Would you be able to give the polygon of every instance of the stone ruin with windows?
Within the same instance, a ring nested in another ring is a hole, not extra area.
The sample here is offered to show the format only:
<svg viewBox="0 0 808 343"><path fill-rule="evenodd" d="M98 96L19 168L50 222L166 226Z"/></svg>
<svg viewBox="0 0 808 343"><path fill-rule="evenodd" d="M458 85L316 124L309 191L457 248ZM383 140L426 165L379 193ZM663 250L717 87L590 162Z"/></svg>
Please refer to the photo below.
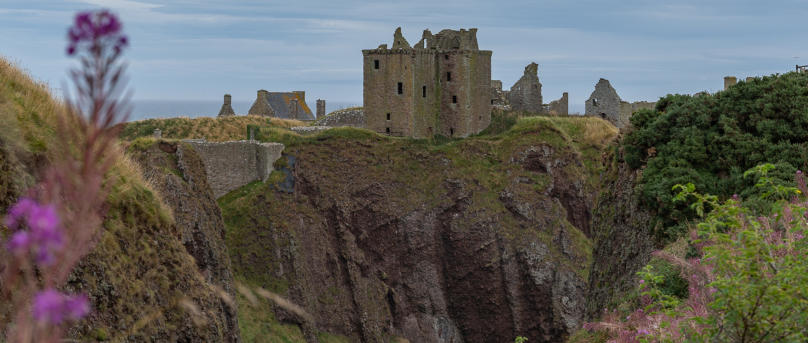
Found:
<svg viewBox="0 0 808 343"><path fill-rule="evenodd" d="M478 29L443 30L434 35L428 30L423 31L422 39L411 47L398 28L395 32L392 47L382 44L377 49L363 50L364 91L364 111L366 128L380 133L399 136L430 137L437 135L452 137L464 137L481 131L489 126L492 102L491 95L491 51L479 50L476 35Z"/></svg>
<svg viewBox="0 0 808 343"><path fill-rule="evenodd" d="M525 67L523 76L513 85L509 91L502 91L502 82L498 80L492 80L492 104L495 108L506 109L541 114L547 114L566 115L569 113L568 108L568 93L565 91L560 99L552 101L548 104L543 104L542 89L542 85L539 80L538 75L538 64L532 63Z"/></svg>
<svg viewBox="0 0 808 343"><path fill-rule="evenodd" d="M617 93L608 80L601 78L595 87L589 98L585 103L585 114L588 115L598 116L609 121L620 129L625 128L630 125L629 119L633 113L641 109L653 109L657 103L642 101L630 103L622 100Z"/></svg>

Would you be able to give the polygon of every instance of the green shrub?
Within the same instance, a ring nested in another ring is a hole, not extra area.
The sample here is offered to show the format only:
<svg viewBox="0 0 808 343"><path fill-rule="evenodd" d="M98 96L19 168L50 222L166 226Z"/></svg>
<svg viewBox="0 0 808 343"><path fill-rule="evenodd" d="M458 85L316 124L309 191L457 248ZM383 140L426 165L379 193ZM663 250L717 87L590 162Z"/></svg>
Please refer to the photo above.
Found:
<svg viewBox="0 0 808 343"><path fill-rule="evenodd" d="M784 183L793 183L791 176L799 168L804 170L808 162L808 73L790 73L755 79L751 82L742 82L716 95L669 95L661 99L654 110L640 110L631 119L634 129L626 135L623 144L625 161L633 168L645 167L640 185L642 202L655 213L662 229L654 234L660 243L673 241L685 232L687 220L694 218L695 213L684 204L673 203L673 185L691 183L704 192L717 195L724 200L736 193L745 198L755 198L754 179L742 176L744 171L764 162L777 165L776 174L770 176Z"/></svg>

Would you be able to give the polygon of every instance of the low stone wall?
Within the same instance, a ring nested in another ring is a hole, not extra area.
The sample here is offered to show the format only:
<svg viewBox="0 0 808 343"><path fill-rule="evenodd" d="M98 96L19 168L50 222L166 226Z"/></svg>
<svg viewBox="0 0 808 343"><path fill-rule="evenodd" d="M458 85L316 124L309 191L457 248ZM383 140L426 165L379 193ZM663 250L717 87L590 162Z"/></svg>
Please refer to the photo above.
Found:
<svg viewBox="0 0 808 343"><path fill-rule="evenodd" d="M310 134L314 134L333 128L330 126L298 126L296 127L291 127L290 130L299 134L306 135Z"/></svg>
<svg viewBox="0 0 808 343"><path fill-rule="evenodd" d="M366 126L364 112L362 108L348 108L346 109L334 111L323 117L318 119L315 123L315 125L328 126L335 127L346 126L362 128Z"/></svg>
<svg viewBox="0 0 808 343"><path fill-rule="evenodd" d="M235 189L254 181L265 180L273 170L273 164L281 155L285 145L278 143L263 143L252 141L208 142L204 140L185 140L184 142L194 148L204 163L209 184L216 198L220 197Z"/></svg>

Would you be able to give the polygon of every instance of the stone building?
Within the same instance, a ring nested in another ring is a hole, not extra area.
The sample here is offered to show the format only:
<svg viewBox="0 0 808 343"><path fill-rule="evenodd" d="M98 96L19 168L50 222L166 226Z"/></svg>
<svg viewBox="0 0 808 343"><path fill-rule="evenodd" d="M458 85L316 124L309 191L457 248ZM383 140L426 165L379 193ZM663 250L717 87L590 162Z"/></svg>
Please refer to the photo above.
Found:
<svg viewBox="0 0 808 343"><path fill-rule="evenodd" d="M218 114L218 117L232 116L236 115L231 105L231 95L229 94L225 94L224 97L224 102Z"/></svg>
<svg viewBox="0 0 808 343"><path fill-rule="evenodd" d="M491 85L491 51L479 50L476 35L477 29L443 30L433 35L429 30L425 30L420 41L412 47L397 28L395 32L392 48L388 49L386 44L380 45L377 49L363 50L364 92L364 110L366 127L377 132L398 136L431 137L437 134L453 137L463 137L482 131L490 124L492 94Z"/></svg>
<svg viewBox="0 0 808 343"><path fill-rule="evenodd" d="M269 92L265 90L259 90L255 101L247 114L254 115L268 116L285 119L294 119L306 121L314 120L314 116L305 101L305 91L281 92Z"/></svg>
<svg viewBox="0 0 808 343"><path fill-rule="evenodd" d="M585 115L597 115L609 121L619 128L624 128L630 125L629 119L633 113L641 109L653 109L656 103L643 101L630 103L622 100L617 93L608 80L601 78L597 84L593 92L585 103Z"/></svg>
<svg viewBox="0 0 808 343"><path fill-rule="evenodd" d="M508 93L508 99L512 110L522 111L536 113L541 113L545 112L543 108L541 89L542 85L539 80L538 75L538 64L534 63L530 63L525 69L522 77L513 85Z"/></svg>

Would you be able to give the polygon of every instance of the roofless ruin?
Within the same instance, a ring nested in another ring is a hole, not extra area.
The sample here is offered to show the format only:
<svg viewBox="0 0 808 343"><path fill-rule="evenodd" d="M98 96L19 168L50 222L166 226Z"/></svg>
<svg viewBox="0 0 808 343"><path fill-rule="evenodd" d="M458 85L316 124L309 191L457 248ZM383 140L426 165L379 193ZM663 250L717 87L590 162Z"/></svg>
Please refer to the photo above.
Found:
<svg viewBox="0 0 808 343"><path fill-rule="evenodd" d="M479 50L476 35L477 29L443 30L434 35L428 30L423 31L422 39L411 47L398 28L395 32L392 48L388 49L386 44L380 45L377 49L363 50L364 66L364 107L367 128L378 132L396 136L429 137L440 135L451 137L464 137L481 131L489 126L491 109L491 50Z"/></svg>

